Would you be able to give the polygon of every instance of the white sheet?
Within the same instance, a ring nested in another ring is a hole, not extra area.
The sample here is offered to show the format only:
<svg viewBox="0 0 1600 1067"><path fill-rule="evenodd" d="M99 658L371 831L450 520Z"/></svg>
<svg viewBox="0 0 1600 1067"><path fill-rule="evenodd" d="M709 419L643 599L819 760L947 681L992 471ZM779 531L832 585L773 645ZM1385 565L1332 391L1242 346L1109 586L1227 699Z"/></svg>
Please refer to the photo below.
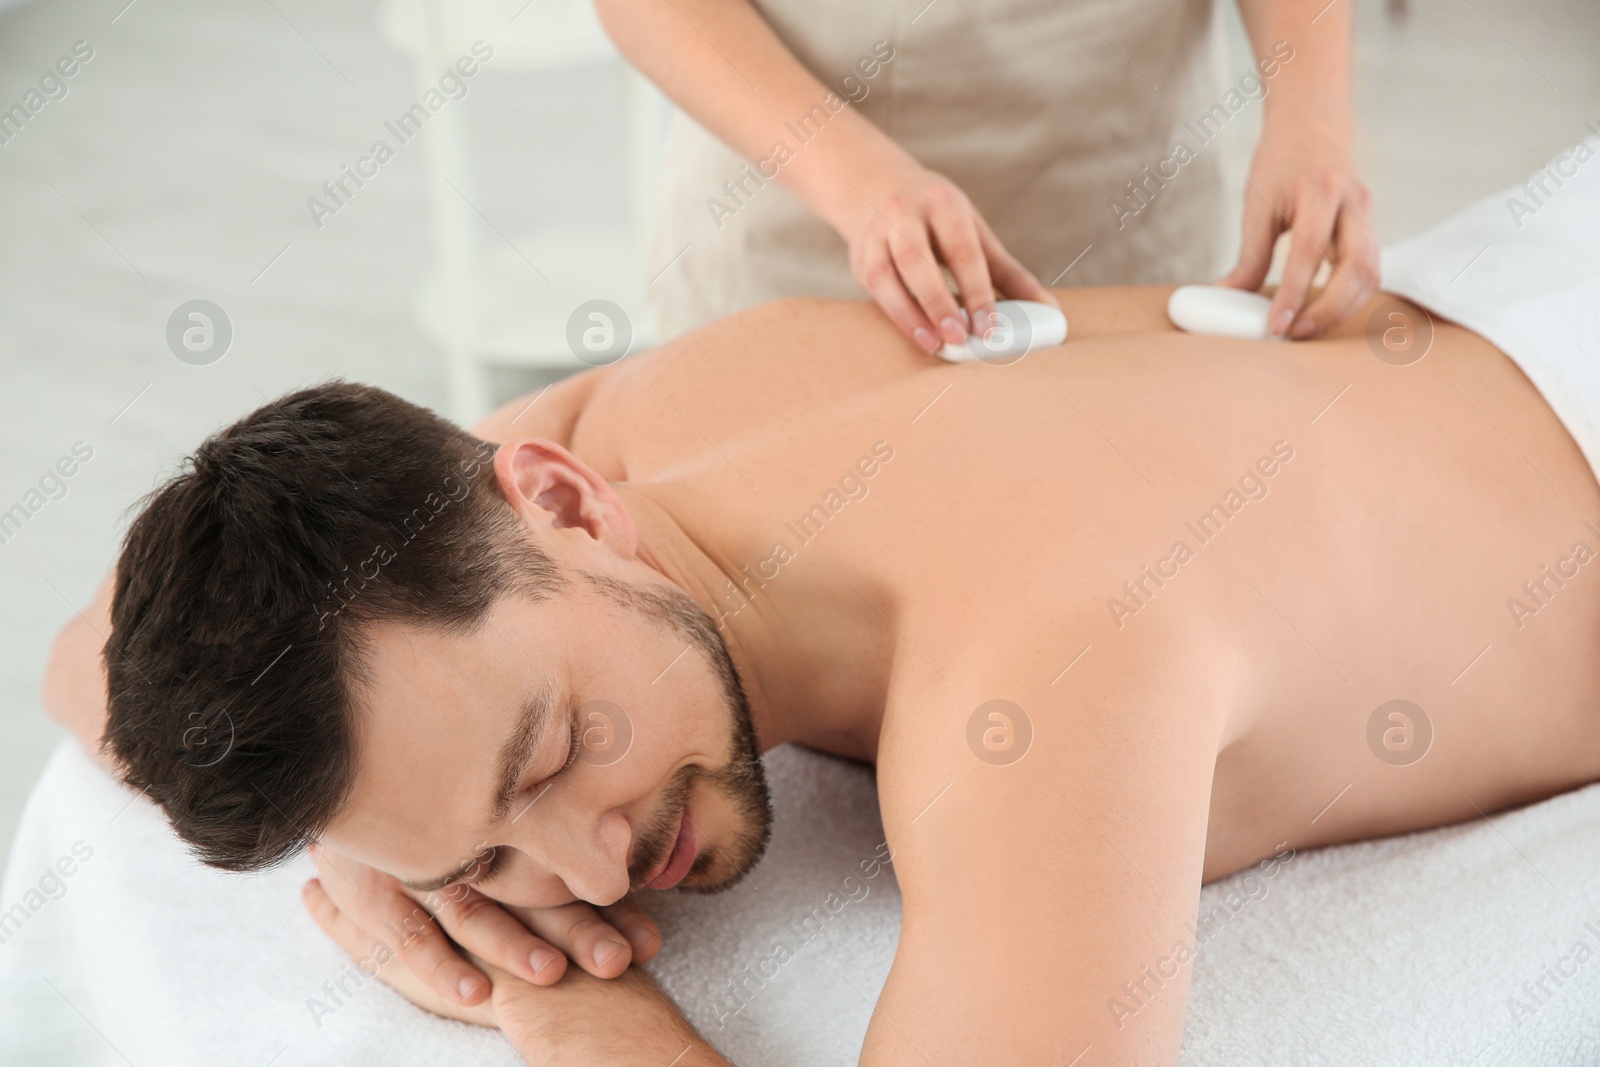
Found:
<svg viewBox="0 0 1600 1067"><path fill-rule="evenodd" d="M1391 1065L1592 1065L1600 1055L1600 828L1600 785L1527 808L1452 828L1298 855L1266 878L1253 869L1202 891L1203 945L1197 958L1182 1063L1194 1067L1311 1063ZM70 743L56 753L31 797L0 896L9 908L77 841L94 851L63 883L66 892L31 914L0 948L0 1062L8 1064L267 1065L352 1064L513 1066L520 1061L496 1035L414 1010L375 981L360 986L329 1016L307 1005L313 997L334 1008L322 985L350 973L348 959L303 915L296 890L309 871L303 862L264 876L227 875L189 861L151 803L116 785ZM852 1065L895 948L900 900L891 870L865 880L860 868L882 840L870 774L862 768L788 747L768 755L778 814L772 849L746 885L716 899L662 894L657 908L667 946L652 970L697 1024L738 1064ZM747 972L771 976L740 1011L729 1013L728 983ZM1557 965L1572 974L1544 995L1523 986ZM784 966L763 965L781 940L797 951ZM1583 964L1569 956L1580 941L1587 946ZM812 935L796 933L810 914Z"/></svg>

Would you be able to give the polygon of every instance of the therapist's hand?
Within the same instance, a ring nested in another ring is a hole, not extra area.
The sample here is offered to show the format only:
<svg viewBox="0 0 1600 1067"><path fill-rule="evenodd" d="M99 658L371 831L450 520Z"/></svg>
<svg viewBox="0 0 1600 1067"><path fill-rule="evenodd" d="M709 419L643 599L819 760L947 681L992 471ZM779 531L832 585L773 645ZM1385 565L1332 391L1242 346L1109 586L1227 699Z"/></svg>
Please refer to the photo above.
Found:
<svg viewBox="0 0 1600 1067"><path fill-rule="evenodd" d="M1299 340L1322 336L1362 308L1379 285L1379 259L1370 206L1370 194L1354 170L1347 147L1308 124L1284 122L1264 129L1244 192L1243 239L1239 262L1222 283L1248 290L1259 290L1271 264L1275 241L1285 229L1293 233L1285 269L1268 315L1271 333ZM1324 258L1331 259L1334 268L1326 287L1304 307L1311 283Z"/></svg>
<svg viewBox="0 0 1600 1067"><path fill-rule="evenodd" d="M367 954L394 958L420 982L449 1004L470 1007L481 1005L492 993L489 977L463 957L460 948L535 985L554 985L567 971L569 958L594 977L608 979L624 973L631 962L648 962L661 947L660 930L631 896L603 909L581 902L541 909L508 906L460 884L434 893L412 894L393 877L325 846L312 846L319 876L303 893L308 910L328 935L343 944L351 936L343 926L356 930Z"/></svg>
<svg viewBox="0 0 1600 1067"><path fill-rule="evenodd" d="M918 165L901 168L860 193L869 201L841 231L848 244L851 275L876 301L899 330L925 352L933 353L946 343L961 344L968 335L959 310L964 305L973 321L972 333L981 337L989 328L997 289L1009 298L1060 304L1006 249L961 189L944 177ZM947 265L961 291L959 305L937 264Z"/></svg>

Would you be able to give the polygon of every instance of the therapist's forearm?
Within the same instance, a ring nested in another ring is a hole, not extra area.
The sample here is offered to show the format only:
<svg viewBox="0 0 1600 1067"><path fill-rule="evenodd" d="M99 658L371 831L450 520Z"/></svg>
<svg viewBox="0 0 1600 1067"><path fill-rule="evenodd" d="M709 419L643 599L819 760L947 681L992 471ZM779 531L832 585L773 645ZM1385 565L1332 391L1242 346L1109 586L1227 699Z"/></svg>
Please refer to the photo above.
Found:
<svg viewBox="0 0 1600 1067"><path fill-rule="evenodd" d="M777 141L792 141L784 126L819 105L832 90L802 65L747 0L595 0L601 22L618 48L673 101L747 160L766 158ZM819 136L794 149L796 155L779 170L777 180L833 228L845 233L871 207L868 201L896 175L917 166L915 159L848 105L829 121Z"/></svg>
<svg viewBox="0 0 1600 1067"><path fill-rule="evenodd" d="M1294 50L1293 61L1282 64L1265 101L1264 122L1269 128L1287 124L1310 130L1348 150L1353 134L1351 99L1351 64L1354 0L1239 0L1241 15L1257 57L1267 59L1278 42L1287 42Z"/></svg>

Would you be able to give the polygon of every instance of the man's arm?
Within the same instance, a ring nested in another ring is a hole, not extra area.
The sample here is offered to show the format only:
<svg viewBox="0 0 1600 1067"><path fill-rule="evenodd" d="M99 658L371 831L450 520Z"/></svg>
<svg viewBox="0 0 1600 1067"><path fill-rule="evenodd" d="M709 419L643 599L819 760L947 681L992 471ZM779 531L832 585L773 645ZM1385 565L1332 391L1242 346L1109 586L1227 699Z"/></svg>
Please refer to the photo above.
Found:
<svg viewBox="0 0 1600 1067"><path fill-rule="evenodd" d="M936 714L922 705L915 726L888 725L879 764L880 799L905 906L900 946L868 1032L861 1063L873 1067L923 1067L928 1063L1072 1063L1119 1064L1169 1067L1177 1063L1184 1020L1213 776L1226 703L1217 668L1146 634L1140 640L1124 635L1096 648L1059 686L1019 687L1015 679L1051 673L1022 659L987 674L997 685L939 699ZM987 738L999 754L1025 734L1020 721L986 720L977 742L969 742L969 717L997 696L1015 702L1033 731L1024 755L1009 764L975 754Z"/></svg>
<svg viewBox="0 0 1600 1067"><path fill-rule="evenodd" d="M569 448L579 420L597 390L627 364L617 363L571 375L534 392L520 396L492 412L469 430L476 436L495 444L517 437L540 437Z"/></svg>
<svg viewBox="0 0 1600 1067"><path fill-rule="evenodd" d="M553 987L536 987L506 975L496 973L493 1005L496 1021L521 1056L531 1065L603 1064L607 1067L735 1067L699 1034L649 975L636 965L616 979L600 980L575 969Z"/></svg>
<svg viewBox="0 0 1600 1067"><path fill-rule="evenodd" d="M73 734L89 754L115 775L114 761L100 744L104 731L107 707L107 682L100 653L110 632L110 608L115 575L113 570L102 582L91 604L68 621L56 637L41 682L41 700L50 718Z"/></svg>

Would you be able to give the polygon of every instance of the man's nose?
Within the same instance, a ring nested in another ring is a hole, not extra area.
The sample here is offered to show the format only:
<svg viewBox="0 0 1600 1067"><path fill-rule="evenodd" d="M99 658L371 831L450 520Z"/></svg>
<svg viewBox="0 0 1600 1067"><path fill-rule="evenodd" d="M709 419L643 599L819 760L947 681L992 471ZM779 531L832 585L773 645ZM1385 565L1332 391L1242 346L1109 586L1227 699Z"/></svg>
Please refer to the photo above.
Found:
<svg viewBox="0 0 1600 1067"><path fill-rule="evenodd" d="M556 907L582 900L601 907L618 901L631 889L628 868L633 835L627 818L621 812L610 812L582 825L558 828L547 825L537 841L506 842L520 853L531 867L515 879L519 905L536 908Z"/></svg>
<svg viewBox="0 0 1600 1067"><path fill-rule="evenodd" d="M553 870L560 872L563 881L574 896L597 906L614 904L627 894L630 888L628 865L633 835L627 819L622 813L613 811L603 815L592 824L588 831L571 835L556 845L551 857Z"/></svg>

